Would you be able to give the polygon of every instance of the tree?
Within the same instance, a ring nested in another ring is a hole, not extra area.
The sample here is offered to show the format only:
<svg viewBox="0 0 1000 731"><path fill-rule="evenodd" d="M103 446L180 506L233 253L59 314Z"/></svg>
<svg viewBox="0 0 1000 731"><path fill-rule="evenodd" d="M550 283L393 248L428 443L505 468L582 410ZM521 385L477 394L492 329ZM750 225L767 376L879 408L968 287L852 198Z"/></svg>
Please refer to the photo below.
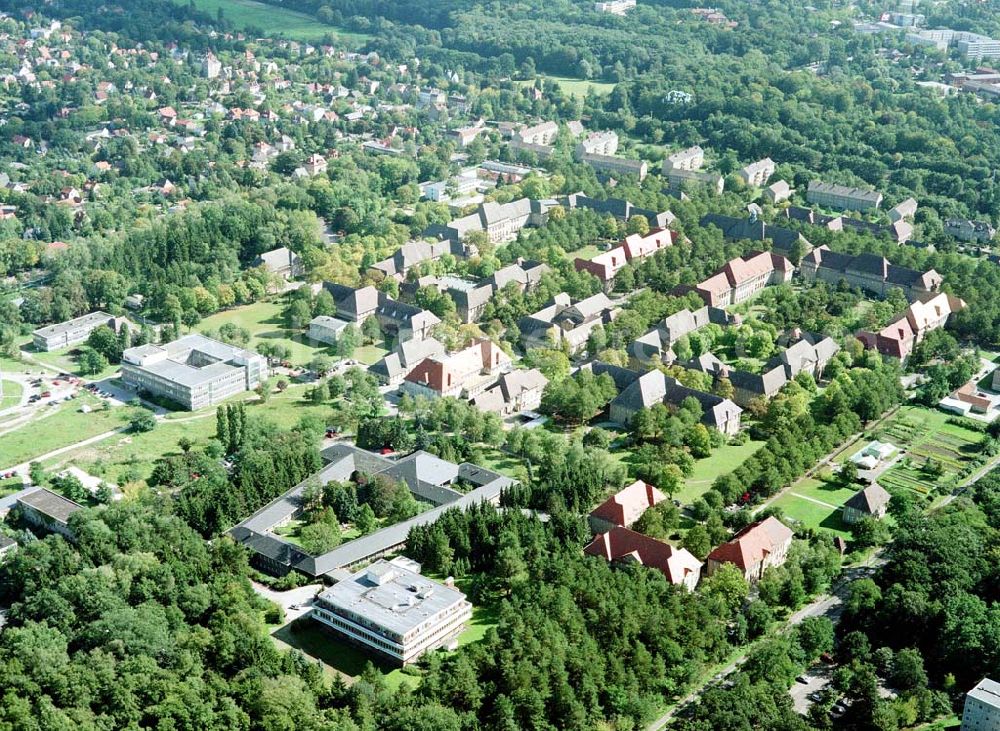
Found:
<svg viewBox="0 0 1000 731"><path fill-rule="evenodd" d="M365 342L370 344L380 341L382 337L381 327L377 318L373 316L369 316L362 324L361 334Z"/></svg>
<svg viewBox="0 0 1000 731"><path fill-rule="evenodd" d="M352 358L355 350L360 344L360 334L356 326L349 324L341 330L337 343L337 350L339 355L344 358Z"/></svg>
<svg viewBox="0 0 1000 731"><path fill-rule="evenodd" d="M315 522L303 526L299 532L299 539L303 548L311 555L318 555L328 552L340 544L341 540L341 534L339 528L335 523L321 522Z"/></svg>
<svg viewBox="0 0 1000 731"><path fill-rule="evenodd" d="M648 219L642 215L634 215L628 219L626 226L626 233L630 235L633 234L638 234L642 236L648 235L650 228Z"/></svg>
<svg viewBox="0 0 1000 731"><path fill-rule="evenodd" d="M377 520L374 512L369 504L365 502L357 511L354 521L355 527L364 535L373 532L378 525Z"/></svg>
<svg viewBox="0 0 1000 731"><path fill-rule="evenodd" d="M322 377L332 368L333 362L331 358L325 354L321 353L317 353L311 360L309 366L310 369Z"/></svg>
<svg viewBox="0 0 1000 731"><path fill-rule="evenodd" d="M709 535L705 527L699 524L689 529L683 540L683 546L693 555L700 560L704 560L711 549L711 543Z"/></svg>
<svg viewBox="0 0 1000 731"><path fill-rule="evenodd" d="M79 357L79 368L81 373L85 375L96 375L102 372L109 367L109 361L104 355L89 347L81 348L81 353Z"/></svg>
<svg viewBox="0 0 1000 731"><path fill-rule="evenodd" d="M140 433L152 431L156 426L156 419L154 414L150 411L144 408L136 408L132 414L129 421L129 429L133 432Z"/></svg>

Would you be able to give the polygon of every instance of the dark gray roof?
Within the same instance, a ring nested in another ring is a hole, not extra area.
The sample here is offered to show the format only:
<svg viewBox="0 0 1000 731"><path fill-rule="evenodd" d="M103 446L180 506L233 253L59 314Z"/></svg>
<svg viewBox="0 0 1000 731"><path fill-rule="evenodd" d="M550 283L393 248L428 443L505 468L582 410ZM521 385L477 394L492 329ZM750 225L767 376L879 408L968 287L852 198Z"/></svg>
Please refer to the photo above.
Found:
<svg viewBox="0 0 1000 731"><path fill-rule="evenodd" d="M19 499L20 503L33 509L40 514L47 516L60 523L66 524L72 515L84 507L56 493L44 488L39 488L33 491L23 494Z"/></svg>
<svg viewBox="0 0 1000 731"><path fill-rule="evenodd" d="M640 377L641 372L600 361L596 360L589 364L589 368L594 375L598 376L606 373L610 375L615 384L616 388L620 391L626 388L634 382Z"/></svg>
<svg viewBox="0 0 1000 731"><path fill-rule="evenodd" d="M876 483L873 483L851 496L845 503L845 507L849 507L868 514L873 514L889 503L891 496L886 490Z"/></svg>

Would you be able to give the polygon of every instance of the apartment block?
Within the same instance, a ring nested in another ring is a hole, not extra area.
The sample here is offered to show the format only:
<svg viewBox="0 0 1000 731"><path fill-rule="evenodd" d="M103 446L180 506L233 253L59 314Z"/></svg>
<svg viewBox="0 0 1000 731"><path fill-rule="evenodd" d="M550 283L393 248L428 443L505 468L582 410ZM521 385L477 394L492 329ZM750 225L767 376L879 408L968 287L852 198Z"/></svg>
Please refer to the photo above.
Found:
<svg viewBox="0 0 1000 731"><path fill-rule="evenodd" d="M97 311L64 322L43 327L33 331L33 344L36 350L48 352L69 347L86 341L92 331L99 327L106 326L118 330L126 321L122 318L116 318L108 313L101 311Z"/></svg>

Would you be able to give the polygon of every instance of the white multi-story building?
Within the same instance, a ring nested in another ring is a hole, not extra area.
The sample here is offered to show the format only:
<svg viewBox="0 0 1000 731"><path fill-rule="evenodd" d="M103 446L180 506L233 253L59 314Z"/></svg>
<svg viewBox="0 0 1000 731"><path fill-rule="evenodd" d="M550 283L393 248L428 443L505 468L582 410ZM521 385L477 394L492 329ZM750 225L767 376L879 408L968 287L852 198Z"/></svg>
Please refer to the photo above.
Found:
<svg viewBox="0 0 1000 731"><path fill-rule="evenodd" d="M162 345L147 344L125 350L122 359L122 381L132 388L174 401L190 411L213 405L233 395L254 389L267 378L268 373L266 360L263 356L196 334L191 334Z"/></svg>
<svg viewBox="0 0 1000 731"><path fill-rule="evenodd" d="M747 186L758 187L763 186L774 173L776 166L774 162L768 157L745 166L737 172Z"/></svg>
<svg viewBox="0 0 1000 731"><path fill-rule="evenodd" d="M533 126L524 128L515 134L515 139L521 142L534 145L551 145L555 140L558 134L559 128L558 124L553 121L547 121Z"/></svg>
<svg viewBox="0 0 1000 731"><path fill-rule="evenodd" d="M1000 683L985 677L981 682L966 695L961 727L961 731L1000 731Z"/></svg>
<svg viewBox="0 0 1000 731"><path fill-rule="evenodd" d="M432 581L411 568L404 567L400 561L388 562L380 560L317 595L310 617L336 633L372 653L401 665L413 663L426 652L453 644L471 617L472 606L463 593L451 586Z"/></svg>
<svg viewBox="0 0 1000 731"><path fill-rule="evenodd" d="M120 319L102 311L97 311L65 322L51 325L37 329L33 333L33 343L36 350L47 352L69 347L87 340L91 332L99 327L106 326L118 330L120 326L124 326L124 319Z"/></svg>
<svg viewBox="0 0 1000 731"><path fill-rule="evenodd" d="M704 163L704 150L700 146L696 145L681 151L671 154L664 160L663 167L663 173L666 174L671 171L685 170L691 171L700 169Z"/></svg>
<svg viewBox="0 0 1000 731"><path fill-rule="evenodd" d="M619 136L613 131L608 130L588 133L585 137L580 140L577 146L577 150L578 154L586 154L613 155L617 152L619 144Z"/></svg>
<svg viewBox="0 0 1000 731"><path fill-rule="evenodd" d="M596 12L604 12L619 15L625 15L627 11L637 6L636 0L608 0L595 3L594 7Z"/></svg>
<svg viewBox="0 0 1000 731"><path fill-rule="evenodd" d="M311 320L309 324L309 339L331 345L336 345L343 330L350 323L335 317L320 315Z"/></svg>

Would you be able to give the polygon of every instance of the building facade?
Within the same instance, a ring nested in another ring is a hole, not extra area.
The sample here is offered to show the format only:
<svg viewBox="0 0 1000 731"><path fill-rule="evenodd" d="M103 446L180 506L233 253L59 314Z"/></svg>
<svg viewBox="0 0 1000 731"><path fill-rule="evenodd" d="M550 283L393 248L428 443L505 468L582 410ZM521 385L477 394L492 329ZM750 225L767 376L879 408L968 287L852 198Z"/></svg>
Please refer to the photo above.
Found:
<svg viewBox="0 0 1000 731"><path fill-rule="evenodd" d="M471 618L472 605L467 601L465 595L450 585L435 582L399 564L380 560L317 595L310 617L347 640L371 653L400 665L410 664L418 660L424 653L453 643Z"/></svg>
<svg viewBox="0 0 1000 731"><path fill-rule="evenodd" d="M171 400L188 410L195 410L214 405L229 397L255 388L268 378L267 358L253 352L234 347L198 334L190 334L172 342L159 345L148 344L127 349L122 356L122 381L135 390Z"/></svg>
<svg viewBox="0 0 1000 731"><path fill-rule="evenodd" d="M108 313L101 311L97 311L65 322L51 325L37 329L32 334L33 344L36 350L47 352L67 348L86 341L92 331L103 326L111 327L117 331L126 321L122 318L116 318Z"/></svg>
<svg viewBox="0 0 1000 731"><path fill-rule="evenodd" d="M1000 731L1000 683L985 677L979 684L966 695L962 718L961 731Z"/></svg>
<svg viewBox="0 0 1000 731"><path fill-rule="evenodd" d="M807 193L807 202L835 209L864 211L878 209L883 198L882 194L874 190L857 188L822 182L814 180L809 183Z"/></svg>

